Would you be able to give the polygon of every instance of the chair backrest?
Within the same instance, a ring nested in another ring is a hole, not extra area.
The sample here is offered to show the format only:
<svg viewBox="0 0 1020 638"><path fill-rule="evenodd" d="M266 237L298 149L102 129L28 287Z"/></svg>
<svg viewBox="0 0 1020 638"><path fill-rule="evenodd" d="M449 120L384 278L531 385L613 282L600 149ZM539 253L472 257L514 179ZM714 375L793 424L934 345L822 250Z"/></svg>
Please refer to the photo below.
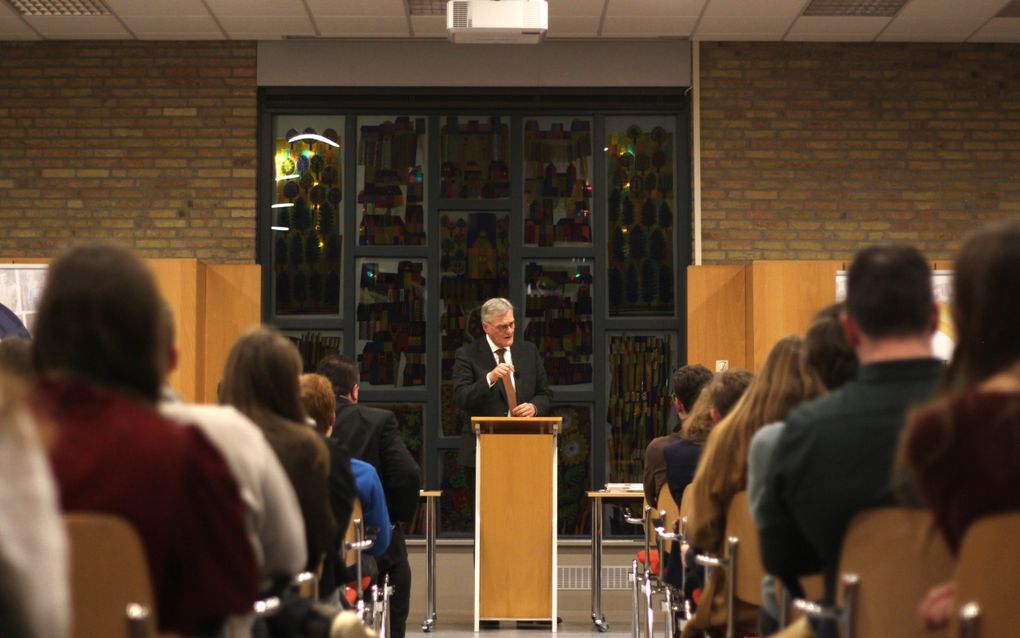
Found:
<svg viewBox="0 0 1020 638"><path fill-rule="evenodd" d="M976 602L978 613L976 636L1008 636L1016 632L1018 624L1018 596L1020 592L1020 512L983 517L975 522L966 530L960 549L955 573L956 589L956 601L958 608ZM960 635L954 631L951 635Z"/></svg>
<svg viewBox="0 0 1020 638"><path fill-rule="evenodd" d="M758 533L751 514L747 491L741 491L734 495L729 505L726 522L726 537L736 537L739 541L736 555L734 587L734 595L742 601L758 606L762 606L762 581L765 575L762 564Z"/></svg>
<svg viewBox="0 0 1020 638"><path fill-rule="evenodd" d="M674 525L679 519L679 509L674 500L667 484L662 486L659 492L657 500L657 506L660 512L665 512L662 523L666 532L674 532ZM664 543L663 548L663 553L668 554L671 548L671 543Z"/></svg>
<svg viewBox="0 0 1020 638"><path fill-rule="evenodd" d="M679 506L679 515L681 520L689 518L693 502L693 498L691 497L692 489L692 484L688 484L685 488Z"/></svg>
<svg viewBox="0 0 1020 638"><path fill-rule="evenodd" d="M856 575L858 584L854 593L853 612L850 618L855 636L895 636L899 638L930 638L916 618L917 605L931 587L952 577L953 561L945 543L935 528L929 511L919 509L897 508L877 508L859 513L852 520L848 528L841 553L839 573L841 579L850 574ZM837 587L837 602L845 605L846 591L842 582Z"/></svg>
<svg viewBox="0 0 1020 638"><path fill-rule="evenodd" d="M77 638L136 638L155 635L157 623L154 594L144 548L138 535L130 523L117 516L91 513L71 513L63 516L69 537L71 556L71 586L73 613L73 635ZM149 616L146 622L130 621L128 616L129 605L139 605L147 609Z"/></svg>
<svg viewBox="0 0 1020 638"><path fill-rule="evenodd" d="M364 517L362 505L359 498L355 497L353 507L352 514L346 531L344 540L345 544L349 544L364 538ZM354 566L358 562L359 552L353 551L347 551L345 557L345 562L348 567ZM360 525L362 537L361 539L357 538L357 527L356 523Z"/></svg>

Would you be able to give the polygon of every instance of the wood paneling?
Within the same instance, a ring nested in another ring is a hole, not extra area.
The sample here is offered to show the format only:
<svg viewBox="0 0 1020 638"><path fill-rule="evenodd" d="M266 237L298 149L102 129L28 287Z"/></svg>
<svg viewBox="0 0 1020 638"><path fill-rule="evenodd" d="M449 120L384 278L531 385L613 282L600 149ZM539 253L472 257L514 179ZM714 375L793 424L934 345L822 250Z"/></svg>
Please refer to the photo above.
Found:
<svg viewBox="0 0 1020 638"><path fill-rule="evenodd" d="M689 266L687 273L687 361L691 364L702 364L714 371L717 361L726 360L730 367L747 367L746 320L747 291L745 276L748 265Z"/></svg>
<svg viewBox="0 0 1020 638"><path fill-rule="evenodd" d="M179 353L177 368L171 374L167 382L188 402L200 402L204 371L201 365L203 355L204 305L201 293L204 287L204 265L194 259L155 259L146 261L153 273L160 292L172 310L174 317L176 344Z"/></svg>
<svg viewBox="0 0 1020 638"><path fill-rule="evenodd" d="M216 388L221 377L228 353L235 340L250 328L259 324L261 317L261 270L258 265L238 264L208 264L205 271L205 320L203 370L204 377L201 400L208 403L216 403Z"/></svg>
<svg viewBox="0 0 1020 638"><path fill-rule="evenodd" d="M747 324L750 337L747 341L747 357L751 369L756 371L761 368L769 352L777 340L788 334L803 334L817 310L835 301L835 273L844 267L843 261L756 261L751 264L748 276L748 289Z"/></svg>

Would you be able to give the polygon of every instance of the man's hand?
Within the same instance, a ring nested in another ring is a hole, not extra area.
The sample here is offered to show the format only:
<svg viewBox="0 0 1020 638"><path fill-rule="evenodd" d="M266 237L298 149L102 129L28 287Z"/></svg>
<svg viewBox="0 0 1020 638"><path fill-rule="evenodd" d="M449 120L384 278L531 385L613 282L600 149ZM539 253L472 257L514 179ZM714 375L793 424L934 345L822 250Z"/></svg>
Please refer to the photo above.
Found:
<svg viewBox="0 0 1020 638"><path fill-rule="evenodd" d="M509 380L514 371L514 366L506 363L500 363L487 374L487 380L490 386L491 386L505 378Z"/></svg>
<svg viewBox="0 0 1020 638"><path fill-rule="evenodd" d="M529 403L520 403L511 412L511 416L516 417L532 417L537 414L537 410L533 404Z"/></svg>

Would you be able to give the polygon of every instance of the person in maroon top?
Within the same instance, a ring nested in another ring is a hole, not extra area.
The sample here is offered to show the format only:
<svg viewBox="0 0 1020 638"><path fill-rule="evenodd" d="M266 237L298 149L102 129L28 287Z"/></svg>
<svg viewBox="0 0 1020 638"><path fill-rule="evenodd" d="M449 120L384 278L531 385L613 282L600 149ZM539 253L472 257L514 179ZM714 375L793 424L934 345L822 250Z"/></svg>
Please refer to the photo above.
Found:
<svg viewBox="0 0 1020 638"><path fill-rule="evenodd" d="M938 398L912 416L903 434L899 455L900 468L908 467L952 552L956 553L969 526L980 517L1020 510L1020 327L1020 222L997 225L972 235L964 244L955 265L951 311L958 338L953 357L944 376ZM955 587L951 581L933 589L919 607L921 621L931 629L946 626L954 606Z"/></svg>
<svg viewBox="0 0 1020 638"><path fill-rule="evenodd" d="M247 613L258 594L259 573L245 527L245 509L237 485L223 458L198 428L183 427L160 416L155 407L161 390L164 353L157 338L160 318L159 298L152 275L141 261L125 249L100 244L74 247L51 265L34 328L34 360L41 376L34 389L33 403L37 416L55 424L55 438L50 454L63 511L111 513L131 522L144 544L155 591L160 632L200 634L216 631L228 615Z"/></svg>

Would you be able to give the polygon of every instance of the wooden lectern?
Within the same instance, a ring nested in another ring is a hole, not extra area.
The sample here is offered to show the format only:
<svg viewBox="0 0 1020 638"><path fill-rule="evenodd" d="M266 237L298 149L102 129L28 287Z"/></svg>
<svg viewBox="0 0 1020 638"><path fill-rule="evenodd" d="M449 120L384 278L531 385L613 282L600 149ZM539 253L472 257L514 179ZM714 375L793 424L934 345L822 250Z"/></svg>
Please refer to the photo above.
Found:
<svg viewBox="0 0 1020 638"><path fill-rule="evenodd" d="M480 620L549 621L553 632L557 629L556 549L557 533L557 437L563 420L559 417L548 418L472 417L472 429L476 435L476 481L474 631L479 631Z"/></svg>

